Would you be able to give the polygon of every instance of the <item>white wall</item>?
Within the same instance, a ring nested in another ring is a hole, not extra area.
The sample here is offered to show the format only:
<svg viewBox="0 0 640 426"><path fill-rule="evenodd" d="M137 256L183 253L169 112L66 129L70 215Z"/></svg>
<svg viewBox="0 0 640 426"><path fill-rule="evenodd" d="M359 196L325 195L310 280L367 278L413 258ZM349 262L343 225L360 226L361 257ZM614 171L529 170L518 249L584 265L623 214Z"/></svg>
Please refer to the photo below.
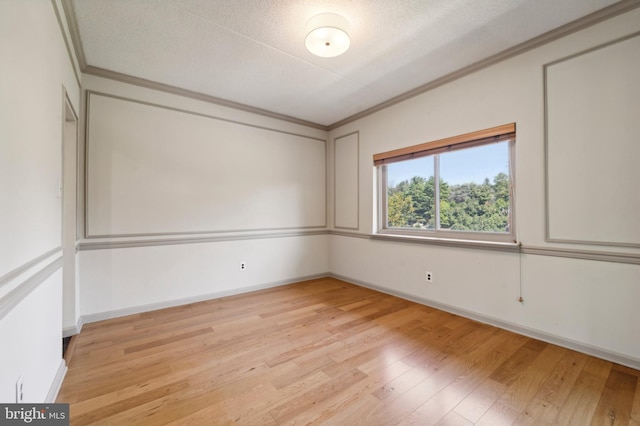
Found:
<svg viewBox="0 0 640 426"><path fill-rule="evenodd" d="M303 227L304 221L290 220L291 229L244 232L228 228L216 233L162 233L158 236L82 238L76 265L80 282L76 289L74 312L68 313L67 327L81 314L90 320L271 286L329 273L557 341L638 367L640 363L639 311L632 305L640 296L640 266L629 264L374 240L365 237L375 229L375 205L372 154L379 152L511 122L517 122L516 170L518 238L525 246L640 254L639 250L617 247L580 246L545 242L543 65L640 30L640 10L636 10L463 78L330 132L329 141L342 138L341 154L354 157L340 163L334 175L332 146L319 163L326 163L327 201L323 191L313 197L331 228L337 212L343 233L354 227L359 236L325 235L323 226ZM36 402L50 398L61 373L62 286L61 259L62 216L58 188L62 173L63 86L75 110L81 112L79 86L51 2L0 1L0 54L3 59L0 80L0 242L0 332L3 348L0 354L0 402L13 402L16 378L24 376L26 400ZM187 98L83 74L84 89L205 115L310 138L327 139L326 132ZM350 180L337 195L348 199L333 200L334 177ZM435 284L425 286L424 270L433 271ZM25 297L14 297L23 289L35 284ZM84 231L84 209L80 209L78 221ZM175 126L184 125L176 111ZM240 271L239 262L247 262L247 270ZM78 202L83 205L84 181ZM81 116L80 135L85 135ZM81 139L80 158L85 155ZM516 302L521 293L525 303Z"/></svg>
<svg viewBox="0 0 640 426"><path fill-rule="evenodd" d="M15 402L15 383L19 376L23 376L25 400L29 402L44 402L51 393L65 368L61 358L62 318L62 292L61 253L62 215L59 187L62 171L63 86L77 112L79 105L79 88L52 2L8 0L0 2L0 126L0 337L3 346L0 352L0 402Z"/></svg>
<svg viewBox="0 0 640 426"><path fill-rule="evenodd" d="M90 203L86 219L90 233L80 241L80 310L86 321L246 291L328 274L329 270L326 224L326 132L200 101L85 74L82 89L90 91L90 98L110 100L119 112L133 106L138 112L127 119L103 104L100 111L104 116L95 117L92 102L89 125L87 192ZM138 118L159 115L170 130L164 131L181 137L152 137L141 127ZM115 167L115 156L133 156L130 145L147 155L138 155L130 168ZM145 206L134 206L125 199L132 190L147 201ZM171 185L190 181L179 189L155 185L156 180ZM110 155L104 155L94 143L109 148ZM166 150L169 155L155 155L154 149ZM240 271L240 262L247 262L247 270ZM127 147L119 143L129 140ZM256 166L247 171L247 164Z"/></svg>
<svg viewBox="0 0 640 426"><path fill-rule="evenodd" d="M106 236L176 234L325 227L326 207L326 139L291 133L223 119L189 110L182 110L91 92L87 99L87 237Z"/></svg>
<svg viewBox="0 0 640 426"><path fill-rule="evenodd" d="M57 375L62 373L58 370L65 367L62 358L62 336L61 332L62 312L62 293L61 288L62 274L60 269L32 291L29 296L7 314L0 322L0 337L2 341L2 350L0 354L0 402L5 403L15 403L16 380L21 376L23 380L24 403L44 403L52 391L60 383L55 383Z"/></svg>
<svg viewBox="0 0 640 426"><path fill-rule="evenodd" d="M138 312L240 293L296 281L309 277L322 276L328 272L328 235L314 235L214 242L81 251L81 306L85 322L134 312ZM240 262L246 262L246 270L240 270Z"/></svg>
<svg viewBox="0 0 640 426"><path fill-rule="evenodd" d="M640 265L490 251L386 241L342 235L332 235L330 246L330 268L332 273L365 284L441 306L512 328L640 367L640 310L634 307L634 301L640 300ZM640 254L640 250L623 247L550 243L545 240L545 150L543 65L640 31L640 8L474 73L331 131L332 140L357 131L359 135L359 233L361 237L375 231L375 183L372 156L377 153L513 122L517 125L516 158L516 205L517 237L524 247L617 253ZM625 103L613 105L621 113L640 110L637 97ZM637 182L628 179L619 183L635 194ZM426 269L434 273L434 284L426 285L424 275ZM329 193L330 204L349 205L346 200L334 200L334 192ZM340 186L343 182L331 182L329 188ZM524 303L518 303L521 286ZM625 143L638 143L636 138ZM343 172L335 176L348 176Z"/></svg>
<svg viewBox="0 0 640 426"><path fill-rule="evenodd" d="M640 182L640 146L637 142L640 131L638 116L638 101L640 94L640 34L633 37L545 66L547 115L547 146L549 222L547 236L555 241L593 242L606 244L633 245L640 248L640 227L637 222L640 209L640 191L634 189L635 183ZM594 194L598 194L594 204ZM626 105L631 108L619 108Z"/></svg>

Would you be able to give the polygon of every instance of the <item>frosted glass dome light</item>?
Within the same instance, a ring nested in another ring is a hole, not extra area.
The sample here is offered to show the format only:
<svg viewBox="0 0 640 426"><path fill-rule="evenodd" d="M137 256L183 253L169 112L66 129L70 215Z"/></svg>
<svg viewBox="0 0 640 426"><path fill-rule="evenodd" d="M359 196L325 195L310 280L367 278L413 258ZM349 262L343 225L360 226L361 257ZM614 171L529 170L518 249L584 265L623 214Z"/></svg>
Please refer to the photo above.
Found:
<svg viewBox="0 0 640 426"><path fill-rule="evenodd" d="M331 13L324 13L313 17L307 23L307 35L305 39L305 47L313 54L320 57L333 57L338 56L346 52L350 45L350 38L348 32L348 23L346 19L339 15Z"/></svg>

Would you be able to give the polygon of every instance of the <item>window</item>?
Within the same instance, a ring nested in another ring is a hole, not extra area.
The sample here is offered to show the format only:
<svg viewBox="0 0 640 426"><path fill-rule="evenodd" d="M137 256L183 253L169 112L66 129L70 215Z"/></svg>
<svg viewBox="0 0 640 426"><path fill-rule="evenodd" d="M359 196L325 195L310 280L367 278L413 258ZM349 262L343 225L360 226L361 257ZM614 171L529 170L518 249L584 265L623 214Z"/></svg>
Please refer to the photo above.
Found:
<svg viewBox="0 0 640 426"><path fill-rule="evenodd" d="M374 155L374 165L378 168L379 186L379 232L439 238L515 242L513 207L513 149L515 141L515 123L463 135Z"/></svg>

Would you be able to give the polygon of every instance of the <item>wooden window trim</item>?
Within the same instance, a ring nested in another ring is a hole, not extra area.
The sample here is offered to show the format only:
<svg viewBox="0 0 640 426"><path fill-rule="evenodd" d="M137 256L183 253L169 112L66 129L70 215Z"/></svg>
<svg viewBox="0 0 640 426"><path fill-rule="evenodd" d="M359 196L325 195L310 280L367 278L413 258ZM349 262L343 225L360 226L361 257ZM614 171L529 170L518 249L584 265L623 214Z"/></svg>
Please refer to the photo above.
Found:
<svg viewBox="0 0 640 426"><path fill-rule="evenodd" d="M508 124L473 132L407 147L381 153L373 155L373 160L374 166L379 166L392 163L431 155L456 149L468 148L494 142L500 142L506 140L511 140L515 138L516 127L515 123Z"/></svg>

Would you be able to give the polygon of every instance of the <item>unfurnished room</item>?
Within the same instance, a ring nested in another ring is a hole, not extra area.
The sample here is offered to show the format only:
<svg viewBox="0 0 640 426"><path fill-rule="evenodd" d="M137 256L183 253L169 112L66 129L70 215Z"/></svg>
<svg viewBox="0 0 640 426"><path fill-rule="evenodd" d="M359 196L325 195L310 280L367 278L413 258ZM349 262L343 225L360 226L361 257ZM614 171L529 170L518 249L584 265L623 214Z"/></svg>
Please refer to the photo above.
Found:
<svg viewBox="0 0 640 426"><path fill-rule="evenodd" d="M640 425L640 0L245 0L2 0L0 12L0 424L143 425Z"/></svg>

